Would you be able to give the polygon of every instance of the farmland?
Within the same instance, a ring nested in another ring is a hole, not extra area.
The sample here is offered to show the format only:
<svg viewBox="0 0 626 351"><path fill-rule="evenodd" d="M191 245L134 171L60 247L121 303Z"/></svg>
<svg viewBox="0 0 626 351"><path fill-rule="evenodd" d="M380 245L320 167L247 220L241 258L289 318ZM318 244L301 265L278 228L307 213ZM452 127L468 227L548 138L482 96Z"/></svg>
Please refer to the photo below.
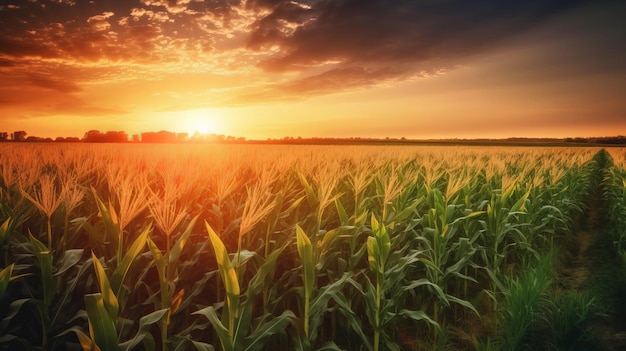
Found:
<svg viewBox="0 0 626 351"><path fill-rule="evenodd" d="M83 350L414 350L565 349L572 346L591 350L599 337L588 329L610 308L622 307L619 292L626 288L626 151L622 149L536 147L203 145L29 144L0 144L0 349ZM588 266L580 242L593 240L601 233L604 244L594 257L602 257L599 279L587 270L584 277L573 277ZM586 286L609 284L604 295Z"/></svg>

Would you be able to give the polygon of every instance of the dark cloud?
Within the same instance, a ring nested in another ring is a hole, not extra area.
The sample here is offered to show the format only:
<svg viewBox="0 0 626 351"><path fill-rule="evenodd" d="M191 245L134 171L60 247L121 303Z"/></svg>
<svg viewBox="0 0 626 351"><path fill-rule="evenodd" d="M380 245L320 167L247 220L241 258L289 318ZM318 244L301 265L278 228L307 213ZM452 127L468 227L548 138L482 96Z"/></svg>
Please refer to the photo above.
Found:
<svg viewBox="0 0 626 351"><path fill-rule="evenodd" d="M29 75L28 82L32 85L46 89L54 90L63 93L71 93L78 92L82 90L78 85L73 82L64 81L64 80L57 78L41 76L42 75Z"/></svg>
<svg viewBox="0 0 626 351"><path fill-rule="evenodd" d="M313 2L309 5L288 1L257 1L258 5L272 6L272 12L255 23L248 42L251 48L260 49L276 46L282 48L279 54L263 63L263 67L269 70L280 71L299 69L329 61L340 61L345 64L360 65L407 65L413 65L431 60L443 60L476 54L575 5L577 1L542 0L530 1L477 1L453 0L449 1L399 0L391 2L384 0L335 0Z"/></svg>
<svg viewBox="0 0 626 351"><path fill-rule="evenodd" d="M350 90L362 89L380 84L382 82L388 82L392 79L401 79L406 78L407 72L393 67L384 67L376 70L372 70L361 67L337 67L339 68L330 69L319 74L315 74L291 80L284 82L265 85L256 91L243 93L229 103L243 104L287 100L302 99L312 95L322 95L331 92L335 93ZM421 72L413 75L427 75L427 72Z"/></svg>

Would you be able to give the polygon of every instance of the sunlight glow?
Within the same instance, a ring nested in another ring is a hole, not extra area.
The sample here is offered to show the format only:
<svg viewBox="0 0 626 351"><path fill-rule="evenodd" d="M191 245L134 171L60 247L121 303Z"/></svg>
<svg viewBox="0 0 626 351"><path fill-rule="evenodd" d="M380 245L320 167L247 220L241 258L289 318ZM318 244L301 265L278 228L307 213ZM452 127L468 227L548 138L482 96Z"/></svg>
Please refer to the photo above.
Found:
<svg viewBox="0 0 626 351"><path fill-rule="evenodd" d="M219 125L215 114L210 109L197 109L193 110L186 110L177 112L176 114L180 124L177 128L191 136L197 133L202 134L213 134L211 133L220 134Z"/></svg>

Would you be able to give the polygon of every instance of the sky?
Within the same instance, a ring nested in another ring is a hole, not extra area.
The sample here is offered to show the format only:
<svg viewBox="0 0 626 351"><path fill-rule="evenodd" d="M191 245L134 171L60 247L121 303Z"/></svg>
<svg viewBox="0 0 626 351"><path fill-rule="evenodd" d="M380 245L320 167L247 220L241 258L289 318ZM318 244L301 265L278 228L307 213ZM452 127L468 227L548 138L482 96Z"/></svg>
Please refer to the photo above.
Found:
<svg viewBox="0 0 626 351"><path fill-rule="evenodd" d="M25 131L30 135L44 137L69 136L82 137L87 130L123 130L130 134L160 130L225 134L255 139L293 137L402 137L420 139L443 138L576 137L626 135L626 1L527 0L523 1L479 0L129 0L125 1L79 0L0 0L0 132Z"/></svg>

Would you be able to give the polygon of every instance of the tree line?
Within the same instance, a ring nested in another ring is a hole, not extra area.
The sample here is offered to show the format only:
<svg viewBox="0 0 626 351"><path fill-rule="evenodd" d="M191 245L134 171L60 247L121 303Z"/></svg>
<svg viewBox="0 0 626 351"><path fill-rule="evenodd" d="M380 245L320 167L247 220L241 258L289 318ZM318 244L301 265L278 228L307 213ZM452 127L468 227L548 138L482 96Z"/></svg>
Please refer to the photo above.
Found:
<svg viewBox="0 0 626 351"><path fill-rule="evenodd" d="M102 132L98 130L91 130L86 132L82 138L74 137L59 137L53 138L47 137L27 136L27 131L16 131L12 133L4 132L0 132L0 142L81 142L104 143L121 143L132 142L155 143L203 142L244 142L246 138L217 134L204 134L196 133L190 136L189 133L177 133L168 131L150 132L145 132L130 136L124 131L110 131Z"/></svg>

